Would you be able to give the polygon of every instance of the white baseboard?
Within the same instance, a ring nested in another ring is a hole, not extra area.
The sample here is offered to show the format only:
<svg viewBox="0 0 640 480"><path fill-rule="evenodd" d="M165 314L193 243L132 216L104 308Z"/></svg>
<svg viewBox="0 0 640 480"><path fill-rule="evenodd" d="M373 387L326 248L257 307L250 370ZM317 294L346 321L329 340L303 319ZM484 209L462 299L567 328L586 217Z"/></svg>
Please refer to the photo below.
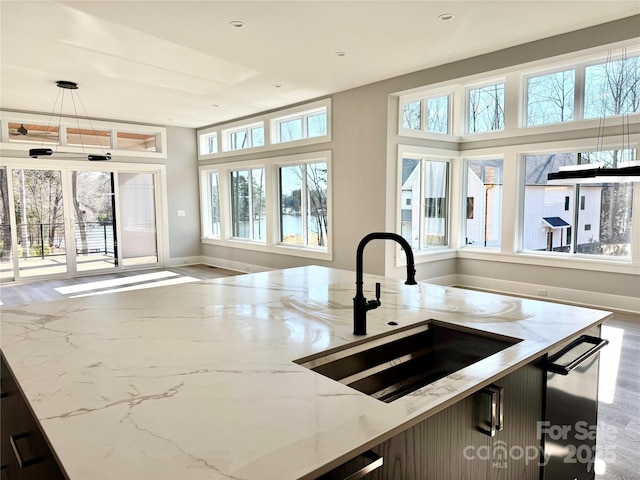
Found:
<svg viewBox="0 0 640 480"><path fill-rule="evenodd" d="M244 263L216 257L204 256L200 256L200 263L210 266L232 270L244 273L258 273L273 270L273 269L258 265Z"/></svg>
<svg viewBox="0 0 640 480"><path fill-rule="evenodd" d="M457 275L457 279L453 284L463 287L475 288L503 294L512 294L542 300L555 301L608 310L613 310L637 314L640 313L640 299L636 297L630 297L571 289L509 281L465 275Z"/></svg>

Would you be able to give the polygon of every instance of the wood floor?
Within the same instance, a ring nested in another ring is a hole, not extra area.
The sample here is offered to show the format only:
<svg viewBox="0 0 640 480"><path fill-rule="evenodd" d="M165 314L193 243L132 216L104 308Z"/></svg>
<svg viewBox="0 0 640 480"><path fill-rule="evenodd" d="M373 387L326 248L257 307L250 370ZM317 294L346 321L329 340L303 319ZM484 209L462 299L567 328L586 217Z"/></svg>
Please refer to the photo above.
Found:
<svg viewBox="0 0 640 480"><path fill-rule="evenodd" d="M596 480L640 480L640 315L617 314L603 326L602 336L612 342L602 351L600 377L598 443L596 463ZM62 280L52 280L27 284L7 284L0 287L0 316L2 312L2 306L7 307L37 302L45 302L80 295L89 295L135 288L149 288L179 282L185 282L236 275L237 272L201 265L124 272Z"/></svg>

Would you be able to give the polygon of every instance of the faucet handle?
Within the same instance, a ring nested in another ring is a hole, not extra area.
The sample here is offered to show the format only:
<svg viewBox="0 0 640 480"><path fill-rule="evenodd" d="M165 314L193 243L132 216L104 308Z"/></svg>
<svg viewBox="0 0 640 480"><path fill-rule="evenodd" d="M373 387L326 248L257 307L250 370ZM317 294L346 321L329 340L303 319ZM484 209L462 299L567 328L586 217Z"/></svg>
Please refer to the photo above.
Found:
<svg viewBox="0 0 640 480"><path fill-rule="evenodd" d="M381 288L381 284L378 282L376 282L376 288L375 292L376 298L376 300L380 305Z"/></svg>

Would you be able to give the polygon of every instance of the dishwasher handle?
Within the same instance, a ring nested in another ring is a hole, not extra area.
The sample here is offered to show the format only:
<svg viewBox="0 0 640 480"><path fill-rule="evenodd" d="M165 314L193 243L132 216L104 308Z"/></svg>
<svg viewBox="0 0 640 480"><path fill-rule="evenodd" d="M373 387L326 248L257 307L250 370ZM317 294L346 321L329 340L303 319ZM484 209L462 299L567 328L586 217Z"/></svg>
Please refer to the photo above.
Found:
<svg viewBox="0 0 640 480"><path fill-rule="evenodd" d="M547 368L548 371L562 375L567 375L583 362L594 355L607 345L608 345L609 341L601 338L587 335L583 335L572 342L555 354L549 357ZM568 352L584 343L590 343L594 346L567 364L563 365L555 362Z"/></svg>

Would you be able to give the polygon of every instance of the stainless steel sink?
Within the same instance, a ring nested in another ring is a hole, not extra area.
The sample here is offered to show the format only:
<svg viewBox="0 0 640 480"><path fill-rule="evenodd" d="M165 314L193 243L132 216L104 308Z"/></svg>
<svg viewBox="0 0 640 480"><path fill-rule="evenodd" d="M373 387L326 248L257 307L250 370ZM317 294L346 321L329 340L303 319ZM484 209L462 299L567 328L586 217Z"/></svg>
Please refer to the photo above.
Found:
<svg viewBox="0 0 640 480"><path fill-rule="evenodd" d="M300 359L295 362L318 373L342 383L385 402L391 402L418 389L505 349L522 340L463 327L446 325L435 320L430 320L423 323L395 331L387 335L374 337L351 346L328 350L322 353Z"/></svg>

